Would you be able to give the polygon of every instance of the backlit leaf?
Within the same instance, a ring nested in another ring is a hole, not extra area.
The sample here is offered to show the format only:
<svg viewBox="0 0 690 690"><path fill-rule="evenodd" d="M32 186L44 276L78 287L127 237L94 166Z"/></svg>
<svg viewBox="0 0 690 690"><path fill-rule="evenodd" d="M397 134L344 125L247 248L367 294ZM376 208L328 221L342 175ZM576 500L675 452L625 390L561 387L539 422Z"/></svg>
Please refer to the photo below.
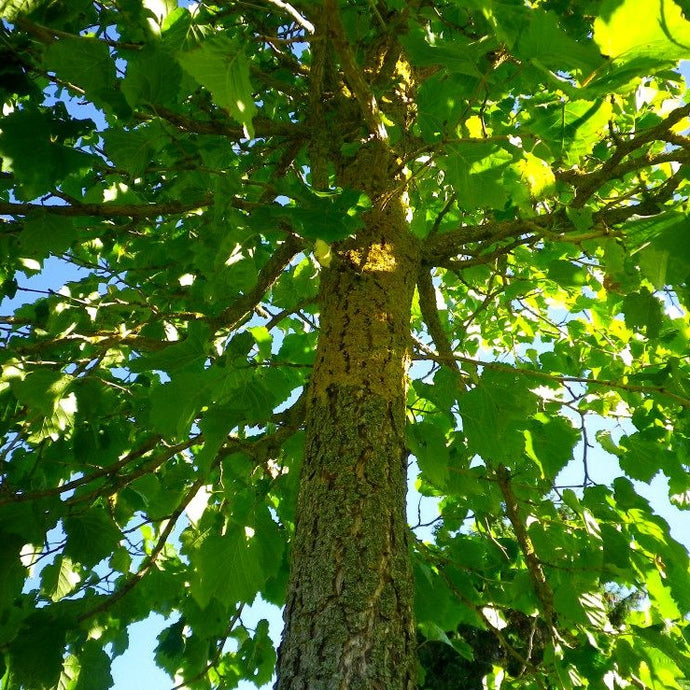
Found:
<svg viewBox="0 0 690 690"><path fill-rule="evenodd" d="M224 604L229 605L242 601L251 602L262 585L265 578L259 552L251 540L246 537L242 528L235 527L222 536L210 536L204 540L195 559L197 573L191 587L192 594L203 608L207 605L214 596Z"/></svg>
<svg viewBox="0 0 690 690"><path fill-rule="evenodd" d="M122 536L117 525L107 513L105 509L100 507L93 507L82 513L67 517L64 522L64 529L67 536L67 540L64 553L74 560L88 566L93 566L112 553Z"/></svg>

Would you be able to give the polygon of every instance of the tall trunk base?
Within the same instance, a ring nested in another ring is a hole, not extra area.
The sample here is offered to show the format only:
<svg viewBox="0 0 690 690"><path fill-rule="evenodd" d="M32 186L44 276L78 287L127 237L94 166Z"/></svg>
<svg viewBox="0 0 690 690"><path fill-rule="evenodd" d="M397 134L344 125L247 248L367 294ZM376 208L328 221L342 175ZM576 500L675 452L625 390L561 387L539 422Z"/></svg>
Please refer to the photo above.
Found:
<svg viewBox="0 0 690 690"><path fill-rule="evenodd" d="M306 453L311 462L303 474L298 529L293 548L292 586L286 612L287 627L281 651L280 680L276 688L337 689L413 688L414 684L414 635L410 605L412 598L404 506L405 502L406 460L400 444L400 430L394 427L390 402L380 398L363 397L357 388L330 389L327 398L312 407L312 425Z"/></svg>

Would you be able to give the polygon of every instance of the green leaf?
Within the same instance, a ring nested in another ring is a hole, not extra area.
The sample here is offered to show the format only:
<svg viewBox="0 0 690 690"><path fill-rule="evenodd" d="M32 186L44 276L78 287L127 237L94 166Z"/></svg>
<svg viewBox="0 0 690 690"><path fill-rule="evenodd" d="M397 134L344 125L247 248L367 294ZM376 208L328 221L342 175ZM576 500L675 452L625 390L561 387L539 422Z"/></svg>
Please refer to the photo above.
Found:
<svg viewBox="0 0 690 690"><path fill-rule="evenodd" d="M672 635L669 631L665 630L663 625L655 625L653 626L633 626L634 635L638 636L670 658L682 670L686 677L690 674L690 656L687 642L684 640ZM683 680L679 686L683 688Z"/></svg>
<svg viewBox="0 0 690 690"><path fill-rule="evenodd" d="M470 645L460 638L450 639L445 631L435 623L431 621L426 621L418 626L420 633L428 640L442 642L455 650L464 658L470 661L474 660L474 652Z"/></svg>
<svg viewBox="0 0 690 690"><path fill-rule="evenodd" d="M191 374L202 372L209 357L209 350L210 330L208 326L203 324L191 324L185 339L168 345L160 351L148 354L132 362L131 367L133 371L139 372L151 370L161 370L171 375L183 372Z"/></svg>
<svg viewBox="0 0 690 690"><path fill-rule="evenodd" d="M235 417L230 414L223 406L215 405L203 413L203 417L198 424L204 436L204 445L201 451L196 456L197 462L202 471L208 470L212 462L216 459L218 451L226 440L235 422Z"/></svg>
<svg viewBox="0 0 690 690"><path fill-rule="evenodd" d="M21 187L23 198L32 199L52 190L56 184L72 173L82 173L92 168L95 159L69 145L63 145L59 132L60 125L42 113L30 110L18 110L3 118L2 129L0 136L0 151L5 165L11 169Z"/></svg>
<svg viewBox="0 0 690 690"><path fill-rule="evenodd" d="M620 439L620 451L618 455L619 463L622 470L631 478L649 483L662 467L668 465L664 458L669 454L660 443L660 439L655 435L644 432L639 432Z"/></svg>
<svg viewBox="0 0 690 690"><path fill-rule="evenodd" d="M242 644L238 652L244 672L243 677L249 678L258 687L269 682L273 676L276 659L276 654L274 646L269 634L268 620L262 619L258 623L253 637L247 638Z"/></svg>
<svg viewBox="0 0 690 690"><path fill-rule="evenodd" d="M439 163L446 172L449 181L458 196L458 204L470 210L483 207L494 208L502 208L508 200L509 192L503 180L503 172L513 159L512 155L504 149L492 144L479 143L475 144L456 145L451 149L452 155L440 159Z"/></svg>
<svg viewBox="0 0 690 690"><path fill-rule="evenodd" d="M488 369L482 375L478 386L466 393L462 394L459 398L464 431L470 446L470 450L488 460L514 462L524 451L525 443L523 431L529 416L536 411L536 397L528 388L528 380L516 374Z"/></svg>
<svg viewBox="0 0 690 690"><path fill-rule="evenodd" d="M206 538L193 558L196 574L191 584L191 592L201 607L206 607L214 597L227 606L240 602L251 603L265 581L260 552L252 539L247 538L243 527L233 526L224 536L212 535Z"/></svg>
<svg viewBox="0 0 690 690"><path fill-rule="evenodd" d="M112 553L122 537L119 527L108 514L104 508L96 506L91 508L80 514L75 514L64 519L64 530L67 536L64 553L74 561L79 562L87 566L94 566Z"/></svg>
<svg viewBox="0 0 690 690"><path fill-rule="evenodd" d="M192 19L190 11L187 7L173 7L169 5L167 9L169 10L165 16L161 28L162 41L166 48L176 51L185 45L189 36Z"/></svg>
<svg viewBox="0 0 690 690"><path fill-rule="evenodd" d="M310 259L305 258L290 272L285 272L272 288L273 303L282 308L292 309L303 299L309 299L315 297L318 283L314 266Z"/></svg>
<svg viewBox="0 0 690 690"><path fill-rule="evenodd" d="M179 54L177 58L182 67L200 84L208 89L219 106L227 110L234 119L242 125L248 138L255 137L252 120L256 112L249 75L249 65L244 53L237 43L223 37L205 40L199 48L189 52Z"/></svg>
<svg viewBox="0 0 690 690"><path fill-rule="evenodd" d="M580 287L586 283L588 278L588 273L586 268L564 260L555 260L548 265L548 277L563 287L569 288Z"/></svg>
<svg viewBox="0 0 690 690"><path fill-rule="evenodd" d="M444 488L448 479L450 459L449 451L446 445L446 439L444 431L437 425L430 421L424 421L408 427L408 442L412 453L416 458L425 479L438 488Z"/></svg>
<svg viewBox="0 0 690 690"><path fill-rule="evenodd" d="M526 183L531 197L535 199L542 198L554 191L555 179L554 174L550 166L543 160L526 151L523 159L517 163L517 169L519 170L521 179Z"/></svg>
<svg viewBox="0 0 690 690"><path fill-rule="evenodd" d="M168 139L163 129L159 124L154 122L147 125L129 129L110 129L102 133L104 141L106 153L116 166L128 171L134 178L144 173Z"/></svg>
<svg viewBox="0 0 690 690"><path fill-rule="evenodd" d="M690 273L690 250L687 240L690 224L687 217L683 214L661 214L653 219L646 219L640 222L631 223L633 232L643 232L650 240L644 243L638 255L640 267L643 273L652 283L656 289L661 289L668 284L677 285L687 280Z"/></svg>
<svg viewBox="0 0 690 690"><path fill-rule="evenodd" d="M299 234L312 241L321 240L327 243L331 243L344 239L362 227L361 213L369 207L368 197L353 189L342 189L332 193L316 193L299 185L286 185L284 192L294 198L295 204L283 205L274 204L264 207L257 213L252 215L252 223L258 227L272 226L281 222L287 223Z"/></svg>
<svg viewBox="0 0 690 690"><path fill-rule="evenodd" d="M113 684L113 679L110 671L111 665L110 659L97 640L89 639L85 644L80 657L80 671L74 690L109 690Z"/></svg>
<svg viewBox="0 0 690 690"><path fill-rule="evenodd" d="M548 417L544 415L537 415L530 423L528 428L525 432L527 441L526 446L526 453L539 464L544 477L553 480L572 458L574 447L580 439L580 433L563 417Z"/></svg>
<svg viewBox="0 0 690 690"><path fill-rule="evenodd" d="M48 0L0 0L0 18L12 22L18 17L25 16L29 14L39 7L43 5L47 4Z"/></svg>
<svg viewBox="0 0 690 690"><path fill-rule="evenodd" d="M113 552L108 562L111 568L118 571L126 574L129 573L132 561L132 558L128 551L125 547L119 546Z"/></svg>
<svg viewBox="0 0 690 690"><path fill-rule="evenodd" d="M20 250L26 256L42 259L47 258L50 254L59 255L68 249L77 237L77 232L72 219L38 212L27 218L19 238Z"/></svg>
<svg viewBox="0 0 690 690"><path fill-rule="evenodd" d="M556 610L567 619L573 623L588 626L592 626L596 629L606 628L608 621L606 604L602 592L579 592L572 582L567 582L554 590L554 602Z"/></svg>
<svg viewBox="0 0 690 690"><path fill-rule="evenodd" d="M11 677L18 686L38 690L55 687L61 672L66 630L66 623L52 617L50 613L44 610L31 614L26 620L16 639L9 646L9 666Z"/></svg>
<svg viewBox="0 0 690 690"><path fill-rule="evenodd" d="M46 416L51 415L64 398L71 381L69 377L58 372L45 369L40 369L26 375L22 380L13 380L11 385L14 393L19 401Z"/></svg>
<svg viewBox="0 0 690 690"><path fill-rule="evenodd" d="M453 595L448 586L437 572L421 561L417 560L414 564L415 592L415 615L418 623L427 623L445 630L453 630L466 615L462 610L463 606Z"/></svg>
<svg viewBox="0 0 690 690"><path fill-rule="evenodd" d="M623 303L623 312L625 316L625 323L629 328L637 330L645 329L649 338L656 338L659 334L662 322L662 308L660 302L644 287L637 292L627 295Z"/></svg>
<svg viewBox="0 0 690 690"><path fill-rule="evenodd" d="M279 360L296 364L305 364L309 365L313 364L315 357L315 348L317 337L317 333L290 333L285 336L281 345L278 355Z"/></svg>
<svg viewBox="0 0 690 690"><path fill-rule="evenodd" d="M413 386L416 393L420 396L430 401L440 410L451 414L451 410L457 401L457 396L459 392L458 377L452 371L447 368L440 368L434 376L432 384L417 380L413 381Z"/></svg>
<svg viewBox="0 0 690 690"><path fill-rule="evenodd" d="M526 30L520 35L517 45L517 53L521 58L536 61L553 70L570 72L575 71L585 77L596 70L604 62L598 50L588 41L577 42L567 32L560 28L557 16L550 12L537 11L532 13Z"/></svg>
<svg viewBox="0 0 690 690"><path fill-rule="evenodd" d="M432 38L419 27L414 27L400 37L409 52L409 58L413 64L420 66L445 65L450 72L478 78L482 75L477 66L477 59L480 51L469 41L444 41L437 37Z"/></svg>
<svg viewBox="0 0 690 690"><path fill-rule="evenodd" d="M463 103L462 95L467 89L463 88L469 80L465 77L440 72L421 84L418 95L417 121L423 137L426 141L432 141L454 125L461 116ZM476 70L476 66L472 65L472 69Z"/></svg>
<svg viewBox="0 0 690 690"><path fill-rule="evenodd" d="M588 231L592 228L593 214L592 208L576 208L566 207L566 214L568 218L573 224L575 228L580 234Z"/></svg>
<svg viewBox="0 0 690 690"><path fill-rule="evenodd" d="M140 50L133 58L128 61L127 73L121 87L130 107L135 108L141 104L152 105L166 105L174 101L179 89L182 75L182 71L172 55L167 52L163 48L150 44Z"/></svg>
<svg viewBox="0 0 690 690"><path fill-rule="evenodd" d="M690 2L687 0L674 0L677 5L681 8L683 16L687 19L690 19Z"/></svg>
<svg viewBox="0 0 690 690"><path fill-rule="evenodd" d="M76 409L76 399L75 394L67 391L71 382L70 378L57 372L45 369L28 373L23 379L13 379L10 384L12 390L18 401L27 407L31 414L41 421L40 425L35 426L31 438L36 441L49 437L53 434L58 434L73 426L74 416Z"/></svg>
<svg viewBox="0 0 690 690"><path fill-rule="evenodd" d="M654 569L646 573L645 583L646 589L653 602L655 612L663 619L668 619L672 620L680 617L681 613L670 589L663 583L658 570Z"/></svg>
<svg viewBox="0 0 690 690"><path fill-rule="evenodd" d="M19 554L24 542L21 538L1 530L0 535L0 558L4 566L0 571L0 615L7 615L9 620L8 609L13 606L22 589L27 572L20 559ZM4 631L0 631L0 645L8 641L7 636L11 639L12 634L8 634L12 628L8 625Z"/></svg>
<svg viewBox="0 0 690 690"><path fill-rule="evenodd" d="M45 68L56 73L60 79L83 89L97 106L114 112L123 117L128 117L130 111L118 87L116 76L115 63L105 42L92 38L83 37L77 38L67 37L51 43L44 52L43 61Z"/></svg>
<svg viewBox="0 0 690 690"><path fill-rule="evenodd" d="M537 109L527 123L527 128L543 139L555 158L562 158L566 164L576 164L581 156L591 151L594 142L598 140L600 131L607 125L612 114L612 106L607 98L595 101L579 100L567 100Z"/></svg>
<svg viewBox="0 0 690 690"><path fill-rule="evenodd" d="M77 571L75 571L72 561L66 556L59 555L52 564L47 565L41 572L42 591L54 601L57 601L70 594L81 581L81 577Z"/></svg>
<svg viewBox="0 0 690 690"><path fill-rule="evenodd" d="M200 372L183 372L175 374L171 381L154 388L150 396L151 407L150 421L156 431L167 438L182 438L187 435L192 422L207 400L209 392L215 388L219 377L218 371L206 369Z"/></svg>
<svg viewBox="0 0 690 690"><path fill-rule="evenodd" d="M185 648L186 639L184 635L185 623L184 618L166 628L157 636L158 644L155 649L155 660L157 664L171 675L175 674L181 666Z"/></svg>

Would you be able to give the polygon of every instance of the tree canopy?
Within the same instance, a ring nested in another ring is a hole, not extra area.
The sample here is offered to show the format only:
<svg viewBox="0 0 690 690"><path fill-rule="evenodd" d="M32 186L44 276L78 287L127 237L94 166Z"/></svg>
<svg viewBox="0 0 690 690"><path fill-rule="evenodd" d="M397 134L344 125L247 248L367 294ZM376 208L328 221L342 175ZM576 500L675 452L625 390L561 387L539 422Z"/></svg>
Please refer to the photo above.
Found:
<svg viewBox="0 0 690 690"><path fill-rule="evenodd" d="M286 609L277 688L679 688L690 679L690 574L688 553L639 490L662 473L672 505L690 509L690 222L690 108L679 63L690 56L688 0L246 0L190 3L160 0L0 0L0 282L3 296L23 303L0 314L0 675L4 689L105 690L113 685L109 664L128 647L128 626L156 612L167 618L154 657L176 688L234 688L242 680L269 683L278 659L265 621L250 629L241 615L257 597ZM57 261L74 277L57 290L28 288L26 281ZM408 526L403 513L408 482L435 515Z"/></svg>

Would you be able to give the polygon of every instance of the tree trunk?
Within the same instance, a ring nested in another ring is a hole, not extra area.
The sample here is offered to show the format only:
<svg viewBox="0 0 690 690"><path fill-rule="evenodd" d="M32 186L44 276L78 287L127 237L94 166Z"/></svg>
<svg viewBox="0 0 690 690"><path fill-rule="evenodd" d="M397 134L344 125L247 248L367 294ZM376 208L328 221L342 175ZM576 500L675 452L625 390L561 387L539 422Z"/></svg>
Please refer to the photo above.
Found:
<svg viewBox="0 0 690 690"><path fill-rule="evenodd" d="M405 437L406 376L409 363L409 320L419 254L417 243L408 231L402 197L393 191L395 180L372 179L388 170L388 156L379 147L370 147L342 175L367 190L375 203L357 237L335 245L333 264L322 272L320 339L308 397L307 431L285 615L286 625L279 656L277 689L407 689L415 686L416 666L413 597L405 508L407 455Z"/></svg>

